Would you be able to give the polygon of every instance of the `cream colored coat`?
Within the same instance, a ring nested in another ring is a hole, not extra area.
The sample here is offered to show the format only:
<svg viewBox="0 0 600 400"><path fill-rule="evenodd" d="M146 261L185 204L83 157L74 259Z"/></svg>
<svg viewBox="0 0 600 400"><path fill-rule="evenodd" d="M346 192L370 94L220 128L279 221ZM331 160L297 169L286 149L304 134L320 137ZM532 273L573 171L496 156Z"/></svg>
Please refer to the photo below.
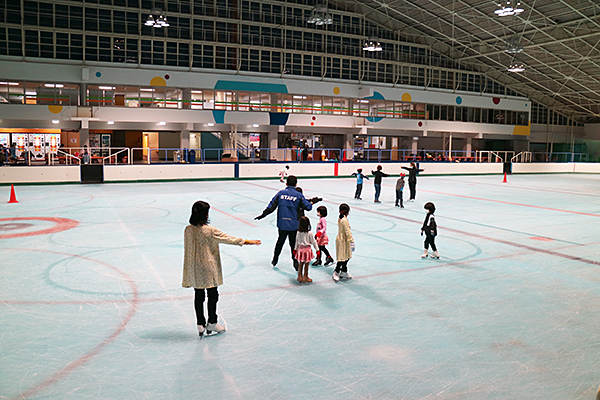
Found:
<svg viewBox="0 0 600 400"><path fill-rule="evenodd" d="M184 250L183 287L192 287L200 289L216 287L223 284L222 270L219 247L219 243L229 244L233 244L241 246L244 244L244 239L231 236L224 233L218 229L209 225L197 226L189 225L185 228L184 237Z"/></svg>
<svg viewBox="0 0 600 400"><path fill-rule="evenodd" d="M354 240L351 232L349 223L347 218L345 217L338 220L338 233L336 239L336 253L337 261L345 261L349 260L352 256L351 244Z"/></svg>

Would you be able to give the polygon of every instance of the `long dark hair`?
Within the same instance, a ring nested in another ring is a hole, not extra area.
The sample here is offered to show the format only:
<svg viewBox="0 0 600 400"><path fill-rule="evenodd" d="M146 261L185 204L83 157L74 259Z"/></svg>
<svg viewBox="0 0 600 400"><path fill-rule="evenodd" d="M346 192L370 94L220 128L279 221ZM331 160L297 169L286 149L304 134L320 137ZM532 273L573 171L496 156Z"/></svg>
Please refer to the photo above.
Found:
<svg viewBox="0 0 600 400"><path fill-rule="evenodd" d="M346 216L347 216L350 210L349 204L343 203L339 205L339 219L341 219Z"/></svg>
<svg viewBox="0 0 600 400"><path fill-rule="evenodd" d="M299 226L298 231L301 232L309 232L311 228L310 221L308 217L304 216L302 216L299 221Z"/></svg>
<svg viewBox="0 0 600 400"><path fill-rule="evenodd" d="M189 221L190 225L201 226L208 224L208 216L210 205L206 202L202 201L198 201L193 204L192 208L192 212Z"/></svg>

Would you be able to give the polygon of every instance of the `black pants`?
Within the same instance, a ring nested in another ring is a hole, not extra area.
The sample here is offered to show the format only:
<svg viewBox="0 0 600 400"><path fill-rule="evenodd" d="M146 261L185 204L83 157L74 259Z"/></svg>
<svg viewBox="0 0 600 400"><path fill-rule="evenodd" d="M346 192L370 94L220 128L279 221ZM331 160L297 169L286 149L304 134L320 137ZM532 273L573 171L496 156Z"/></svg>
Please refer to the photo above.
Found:
<svg viewBox="0 0 600 400"><path fill-rule="evenodd" d="M205 289L207 294L208 300L207 308L208 312L208 323L218 323L218 316L216 312L219 296L217 286L212 288L202 289L195 289L195 297L194 304L196 313L197 321L197 325L201 325L206 326L206 322L204 313Z"/></svg>
<svg viewBox="0 0 600 400"><path fill-rule="evenodd" d="M435 236L428 234L426 234L424 245L425 250L427 250L429 249L429 245L431 245L431 249L434 251L437 251L437 248L435 244Z"/></svg>
<svg viewBox="0 0 600 400"><path fill-rule="evenodd" d="M348 260L344 261L338 261L335 270L335 272L339 273L340 272L347 272L347 266Z"/></svg>
<svg viewBox="0 0 600 400"><path fill-rule="evenodd" d="M322 254L326 254L324 255L328 258L332 257L330 255L330 254L325 245L319 245L319 248L320 252L318 255L318 259L320 262Z"/></svg>
<svg viewBox="0 0 600 400"><path fill-rule="evenodd" d="M361 195L363 186L362 182L361 184L356 185L355 199L359 199Z"/></svg>
<svg viewBox="0 0 600 400"><path fill-rule="evenodd" d="M296 240L297 230L292 231L282 230L278 230L279 234L274 251L274 254L272 264L276 265L277 263L286 239L287 237L290 247L290 252L292 260L294 260L293 251L295 247Z"/></svg>
<svg viewBox="0 0 600 400"><path fill-rule="evenodd" d="M403 208L403 190L396 190L396 200L395 205L398 206L398 202Z"/></svg>
<svg viewBox="0 0 600 400"><path fill-rule="evenodd" d="M415 200L416 196L416 180L414 181L410 181L408 182L410 191L410 200Z"/></svg>

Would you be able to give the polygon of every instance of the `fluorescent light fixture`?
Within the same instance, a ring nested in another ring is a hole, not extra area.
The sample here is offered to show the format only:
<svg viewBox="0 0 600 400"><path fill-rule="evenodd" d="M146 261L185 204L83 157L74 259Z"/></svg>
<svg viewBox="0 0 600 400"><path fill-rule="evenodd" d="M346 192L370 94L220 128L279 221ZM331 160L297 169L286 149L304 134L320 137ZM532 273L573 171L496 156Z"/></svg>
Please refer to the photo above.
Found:
<svg viewBox="0 0 600 400"><path fill-rule="evenodd" d="M37 94L37 92L33 91L27 91L26 90L25 95L30 96L36 96Z"/></svg>
<svg viewBox="0 0 600 400"><path fill-rule="evenodd" d="M156 125L165 126L166 124L166 122L165 121L161 121Z"/></svg>
<svg viewBox="0 0 600 400"><path fill-rule="evenodd" d="M260 126L261 125L254 123L256 124L251 125L254 127L255 127L255 128Z"/></svg>
<svg viewBox="0 0 600 400"><path fill-rule="evenodd" d="M16 82L15 82L0 82L0 85L6 85L15 86L20 84Z"/></svg>
<svg viewBox="0 0 600 400"><path fill-rule="evenodd" d="M294 95L293 98L296 99L306 99L306 96Z"/></svg>
<svg viewBox="0 0 600 400"><path fill-rule="evenodd" d="M99 89L104 90L114 90L115 88L116 87L108 86L99 86Z"/></svg>
<svg viewBox="0 0 600 400"><path fill-rule="evenodd" d="M46 84L43 86L47 87L51 87L62 88L65 86L62 84Z"/></svg>
<svg viewBox="0 0 600 400"><path fill-rule="evenodd" d="M358 99L357 102L360 103L369 103L369 100Z"/></svg>
<svg viewBox="0 0 600 400"><path fill-rule="evenodd" d="M198 94L202 94L202 91L195 90L191 90L191 93Z"/></svg>
<svg viewBox="0 0 600 400"><path fill-rule="evenodd" d="M321 107L321 104L317 103L312 105L315 107Z"/></svg>
<svg viewBox="0 0 600 400"><path fill-rule="evenodd" d="M114 121L108 121L107 124L112 125L114 125Z"/></svg>
<svg viewBox="0 0 600 400"><path fill-rule="evenodd" d="M210 127L214 126L215 124L211 122L210 121L207 125Z"/></svg>
<svg viewBox="0 0 600 400"><path fill-rule="evenodd" d="M61 121L57 120L52 120L53 125L54 124L57 124Z"/></svg>
<svg viewBox="0 0 600 400"><path fill-rule="evenodd" d="M155 89L144 88L140 88L140 91L153 92L154 90Z"/></svg>

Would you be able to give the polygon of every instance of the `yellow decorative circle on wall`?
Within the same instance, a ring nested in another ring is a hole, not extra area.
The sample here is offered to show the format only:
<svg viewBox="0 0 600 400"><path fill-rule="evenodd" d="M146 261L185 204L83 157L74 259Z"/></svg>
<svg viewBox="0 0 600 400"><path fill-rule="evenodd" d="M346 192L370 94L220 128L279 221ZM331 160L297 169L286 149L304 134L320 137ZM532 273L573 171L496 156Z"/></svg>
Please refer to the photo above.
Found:
<svg viewBox="0 0 600 400"><path fill-rule="evenodd" d="M48 108L51 113L56 114L61 113L63 109L63 106L61 105L49 105Z"/></svg>
<svg viewBox="0 0 600 400"><path fill-rule="evenodd" d="M164 78L160 77L155 77L150 81L150 85L153 86L166 86L166 82Z"/></svg>
<svg viewBox="0 0 600 400"><path fill-rule="evenodd" d="M334 87L333 92L335 95L339 95L340 91L340 88L338 87Z"/></svg>
<svg viewBox="0 0 600 400"><path fill-rule="evenodd" d="M401 100L406 102L410 102L412 101L412 97L411 96L409 93L404 93L401 98Z"/></svg>

